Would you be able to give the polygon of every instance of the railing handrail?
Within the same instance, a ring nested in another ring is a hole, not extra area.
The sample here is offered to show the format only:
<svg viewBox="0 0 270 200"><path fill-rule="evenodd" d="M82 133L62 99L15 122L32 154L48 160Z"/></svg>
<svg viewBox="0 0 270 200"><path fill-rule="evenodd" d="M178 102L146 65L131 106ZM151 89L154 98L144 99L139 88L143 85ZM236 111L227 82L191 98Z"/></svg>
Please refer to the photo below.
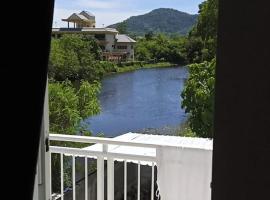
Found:
<svg viewBox="0 0 270 200"><path fill-rule="evenodd" d="M49 139L53 141L57 141L76 142L85 143L96 144L94 143L103 144L113 145L128 146L138 147L153 148L158 148L165 145L163 145L155 144L138 142L136 141L125 141L117 140L113 138L107 138L88 136L81 136L73 135L55 134L49 134Z"/></svg>
<svg viewBox="0 0 270 200"><path fill-rule="evenodd" d="M114 200L114 160L118 159L123 160L124 164L124 199L127 200L127 162L137 162L138 168L138 183L137 181L138 192L137 199L140 200L140 184L141 169L140 171L141 162L151 163L147 165L152 165L151 190L151 200L154 200L154 165L157 165L156 155L145 155L128 153L128 152L121 153L109 151L108 145L131 146L135 147L152 148L158 149L161 145L132 141L122 141L115 138L106 138L87 136L70 135L54 134L49 134L49 140L54 141L79 142L82 143L99 144L103 145L101 151L97 151L89 149L81 148L64 147L56 146L49 146L50 156L50 163L51 161L51 154L55 153L60 155L61 171L60 169L61 181L61 195L64 196L64 179L63 156L72 156L72 180L73 200L76 200L76 172L75 168L76 157L85 157L85 200L87 200L88 188L87 159L93 157L97 159L97 200L104 200L105 189L104 186L104 160L107 159L107 200ZM50 181L50 196L52 196L51 191L52 184ZM51 170L48 175L51 177Z"/></svg>
<svg viewBox="0 0 270 200"><path fill-rule="evenodd" d="M85 149L81 149L77 148L66 147L50 146L50 149L51 153L65 154L74 155L72 156L92 157L96 157L101 156L105 158L111 158L127 160L136 160L150 162L156 162L156 157L154 156L136 155L132 154L118 153L106 152L89 150Z"/></svg>

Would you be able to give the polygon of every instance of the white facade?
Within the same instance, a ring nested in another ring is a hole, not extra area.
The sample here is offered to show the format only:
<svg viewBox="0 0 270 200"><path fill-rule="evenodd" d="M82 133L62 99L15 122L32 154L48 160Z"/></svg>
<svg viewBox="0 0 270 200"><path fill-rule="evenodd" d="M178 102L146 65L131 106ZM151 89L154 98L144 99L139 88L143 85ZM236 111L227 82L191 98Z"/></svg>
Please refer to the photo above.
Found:
<svg viewBox="0 0 270 200"><path fill-rule="evenodd" d="M110 52L112 52L114 48L113 49L113 45L115 45L115 43L116 35L112 34L106 34L105 36L107 44L106 45L105 49Z"/></svg>
<svg viewBox="0 0 270 200"><path fill-rule="evenodd" d="M103 51L105 59L109 60L112 58L113 61L116 58L118 60L123 60L121 59L128 60L134 60L134 47L136 43L137 42L128 36L123 34L118 34L118 30L111 28L95 28L85 27L83 28L53 28L52 31L52 37L53 35L56 39L57 38L64 34L81 34L90 35L97 40L98 43Z"/></svg>
<svg viewBox="0 0 270 200"><path fill-rule="evenodd" d="M132 43L119 43L117 42L115 46L115 51L120 52L127 52L128 58L134 60L134 45L136 44Z"/></svg>

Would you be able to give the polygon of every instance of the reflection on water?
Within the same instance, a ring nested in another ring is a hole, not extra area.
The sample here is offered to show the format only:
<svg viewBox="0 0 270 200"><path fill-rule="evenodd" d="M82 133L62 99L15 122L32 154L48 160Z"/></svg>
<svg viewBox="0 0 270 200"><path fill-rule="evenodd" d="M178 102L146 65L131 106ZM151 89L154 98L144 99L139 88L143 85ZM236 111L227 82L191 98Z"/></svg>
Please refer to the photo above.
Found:
<svg viewBox="0 0 270 200"><path fill-rule="evenodd" d="M113 75L105 78L102 82L102 90L99 98L101 103L102 112L98 115L89 118L85 121L89 124L89 129L95 134L102 132L109 137L116 136L128 132L141 132L146 129L156 129L171 126L177 126L184 122L187 117L184 111L180 106L181 100L180 94L183 89L185 81L188 75L187 67L175 67L173 68L167 68L145 69L127 73Z"/></svg>

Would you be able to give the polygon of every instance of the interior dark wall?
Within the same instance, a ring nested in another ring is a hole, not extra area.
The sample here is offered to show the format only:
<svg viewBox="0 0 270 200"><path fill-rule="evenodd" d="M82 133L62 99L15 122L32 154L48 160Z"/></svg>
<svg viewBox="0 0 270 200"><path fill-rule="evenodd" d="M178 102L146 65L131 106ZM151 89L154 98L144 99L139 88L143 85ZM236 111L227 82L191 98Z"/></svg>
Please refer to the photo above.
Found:
<svg viewBox="0 0 270 200"><path fill-rule="evenodd" d="M242 0L220 0L219 9L218 46L217 57L216 82L214 150L213 151L213 168L212 199L215 200L269 199L270 179L270 100L270 36L269 27L270 11L269 0L252 1Z"/></svg>
<svg viewBox="0 0 270 200"><path fill-rule="evenodd" d="M1 79L1 141L1 191L3 199L32 199L38 149L42 115L47 72L47 67L54 1L50 0L35 1L28 0L26 1L15 1L1 2L2 13L6 20L2 20L1 25L1 65L0 69Z"/></svg>

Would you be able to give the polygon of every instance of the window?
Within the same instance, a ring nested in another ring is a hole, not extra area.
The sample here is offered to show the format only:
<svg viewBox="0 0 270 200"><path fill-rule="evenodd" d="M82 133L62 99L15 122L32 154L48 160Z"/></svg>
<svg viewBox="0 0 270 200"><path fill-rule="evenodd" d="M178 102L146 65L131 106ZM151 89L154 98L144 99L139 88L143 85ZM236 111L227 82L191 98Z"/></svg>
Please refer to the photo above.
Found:
<svg viewBox="0 0 270 200"><path fill-rule="evenodd" d="M105 34L95 34L95 38L99 40L105 40Z"/></svg>
<svg viewBox="0 0 270 200"><path fill-rule="evenodd" d="M117 49L127 49L127 46L117 46Z"/></svg>

